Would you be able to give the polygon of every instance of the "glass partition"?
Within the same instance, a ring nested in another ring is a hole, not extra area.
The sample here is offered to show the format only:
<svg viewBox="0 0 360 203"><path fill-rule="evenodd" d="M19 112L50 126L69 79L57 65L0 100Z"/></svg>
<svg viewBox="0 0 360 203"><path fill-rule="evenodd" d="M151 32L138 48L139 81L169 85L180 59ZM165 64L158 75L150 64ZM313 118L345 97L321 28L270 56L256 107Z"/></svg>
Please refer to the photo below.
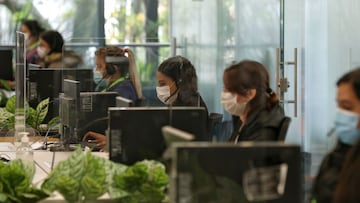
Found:
<svg viewBox="0 0 360 203"><path fill-rule="evenodd" d="M95 121L94 125L101 126L98 131L103 134L107 125L104 118L107 112L107 106L111 105L115 106L115 98L113 98L114 103L109 100L114 96L110 94L105 94L108 90L97 89L99 83L108 81L107 75L101 74L101 70L96 70L100 66L96 62L95 51L102 47L101 43L108 39L100 38L73 38L69 39L65 39L65 43L62 49L61 58L53 63L49 62L50 55L46 56L48 61L45 68L41 65L29 64L28 79L28 86L29 92L27 95L30 106L34 108L41 103L44 99L49 98L48 112L46 117L43 122L44 126L47 124L47 129L54 128L55 124L61 123L61 117L66 110L68 117L70 112L78 111L80 115L79 120L83 119L86 113L88 124L80 120L77 126L78 139L80 138L87 132L83 129L90 127L85 125L92 125L88 119ZM167 59L170 52L170 46L166 43L162 44L152 43L120 43L107 46L114 46L120 49L128 48L133 52L138 78L140 82L142 90L142 97L141 106L161 105L157 98L155 88L157 84L156 71L159 64L163 60ZM76 99L80 106L77 108L67 101L65 105L63 100L61 100L61 96L65 91L64 79L79 81L79 87L80 97ZM129 52L124 54L129 58ZM95 110L97 115L91 115ZM103 100L101 104L100 100ZM101 119L98 121L94 120Z"/></svg>

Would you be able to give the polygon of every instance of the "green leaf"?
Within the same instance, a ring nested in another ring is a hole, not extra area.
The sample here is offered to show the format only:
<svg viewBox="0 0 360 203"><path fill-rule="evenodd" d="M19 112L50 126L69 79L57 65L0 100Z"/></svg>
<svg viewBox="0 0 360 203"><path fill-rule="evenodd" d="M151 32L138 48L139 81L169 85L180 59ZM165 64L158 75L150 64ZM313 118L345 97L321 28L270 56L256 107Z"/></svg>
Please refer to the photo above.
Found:
<svg viewBox="0 0 360 203"><path fill-rule="evenodd" d="M13 114L15 114L15 107L16 97L15 95L11 97L10 97L7 102L5 107L7 111Z"/></svg>
<svg viewBox="0 0 360 203"><path fill-rule="evenodd" d="M17 159L11 161L7 164L0 163L0 175L1 173L0 180L0 202L30 202L28 203L36 202L47 197L48 193L45 191L36 188L31 184L34 173L35 168L33 164L24 163L22 160Z"/></svg>
<svg viewBox="0 0 360 203"><path fill-rule="evenodd" d="M6 202L7 198L7 195L1 192L0 193L0 202Z"/></svg>
<svg viewBox="0 0 360 203"><path fill-rule="evenodd" d="M9 84L6 80L0 79L0 83L3 88L8 91L11 91L11 88Z"/></svg>
<svg viewBox="0 0 360 203"><path fill-rule="evenodd" d="M96 179L98 177L92 177L88 175L86 175L82 178L81 183L81 188L83 191L84 196L86 200L94 200L101 196L105 193L105 190L102 185L101 182L97 182Z"/></svg>
<svg viewBox="0 0 360 203"><path fill-rule="evenodd" d="M37 105L36 111L37 119L36 125L37 123L36 129L38 125L42 123L48 112L49 100L49 98L47 98L43 100Z"/></svg>
<svg viewBox="0 0 360 203"><path fill-rule="evenodd" d="M165 191L168 181L168 177L166 173L164 165L159 162L154 161L144 160L145 161L138 162L131 166L126 169L124 173L120 174L114 175L114 187L122 190L126 192L124 196L120 198L125 202L160 202L166 198ZM112 194L119 195L121 191L113 189L112 193L109 192L110 196L113 198Z"/></svg>
<svg viewBox="0 0 360 203"><path fill-rule="evenodd" d="M79 200L78 197L80 185L79 184L75 179L68 176L59 176L56 182L55 181L55 186L59 192L61 194L62 194L66 201L67 200L69 202L75 202Z"/></svg>

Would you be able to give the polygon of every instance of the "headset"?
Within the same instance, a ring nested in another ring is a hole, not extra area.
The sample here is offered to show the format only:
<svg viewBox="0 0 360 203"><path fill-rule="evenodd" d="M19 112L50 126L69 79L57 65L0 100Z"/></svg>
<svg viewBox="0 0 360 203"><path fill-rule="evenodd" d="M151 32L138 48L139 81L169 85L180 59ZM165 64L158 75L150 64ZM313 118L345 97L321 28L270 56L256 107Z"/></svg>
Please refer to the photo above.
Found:
<svg viewBox="0 0 360 203"><path fill-rule="evenodd" d="M108 76L115 74L116 71L115 66L114 64L106 63L106 68L105 66L106 74L106 75L110 75Z"/></svg>
<svg viewBox="0 0 360 203"><path fill-rule="evenodd" d="M106 74L108 75L112 75L116 73L116 69L115 65L118 64L118 65L126 63L128 63L128 58L123 56L105 56L106 68L105 66Z"/></svg>

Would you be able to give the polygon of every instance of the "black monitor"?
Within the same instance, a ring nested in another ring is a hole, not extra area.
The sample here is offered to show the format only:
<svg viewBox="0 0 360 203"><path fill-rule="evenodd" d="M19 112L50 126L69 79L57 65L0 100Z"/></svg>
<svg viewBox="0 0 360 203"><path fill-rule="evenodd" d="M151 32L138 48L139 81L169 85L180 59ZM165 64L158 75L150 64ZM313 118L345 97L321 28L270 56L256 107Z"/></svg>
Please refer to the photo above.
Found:
<svg viewBox="0 0 360 203"><path fill-rule="evenodd" d="M61 123L61 131L60 129L62 147L66 150L69 149L69 145L75 141L73 140L77 140L77 131L79 124L78 114L80 105L80 89L79 91L80 82L72 80L64 79L64 93L59 95L60 104L59 115Z"/></svg>
<svg viewBox="0 0 360 203"><path fill-rule="evenodd" d="M116 99L116 107L129 107L133 106L133 101L130 99L124 98L126 97L117 96Z"/></svg>
<svg viewBox="0 0 360 203"><path fill-rule="evenodd" d="M86 92L93 91L94 84L93 81L93 70L89 69L83 69L77 68L71 69L41 68L37 65L33 64L29 64L28 67L29 74L28 77L28 94L27 94L29 105L34 108L44 99L49 98L50 100L48 111L48 113L43 122L46 123L51 119L59 115L59 93L63 92L63 80L66 79L75 80L80 82L79 86L80 90Z"/></svg>
<svg viewBox="0 0 360 203"><path fill-rule="evenodd" d="M204 107L131 107L127 108L109 108L109 133L107 138L110 160L126 164L132 164L137 161L140 161L144 159L160 159L166 147L161 130L162 127L168 125L190 133L194 135L196 141L205 140L210 140L207 131L207 113Z"/></svg>
<svg viewBox="0 0 360 203"><path fill-rule="evenodd" d="M108 118L107 114L109 107L115 107L115 97L117 96L117 92L79 92L79 82L65 79L64 82L64 93L60 95L60 116L62 129L61 130L61 138L64 143L69 144L75 144L79 143L82 139L83 135L88 131L94 131L100 133L104 133L107 126Z"/></svg>
<svg viewBox="0 0 360 203"><path fill-rule="evenodd" d="M1 48L0 46L0 79L5 80L9 80L13 81L14 80L13 65L13 50L10 48Z"/></svg>
<svg viewBox="0 0 360 203"><path fill-rule="evenodd" d="M107 127L108 121L108 107L116 107L116 102L117 92L80 92L80 105L78 117L79 117L79 127L77 132L78 136L78 141L82 140L82 138L87 131L93 131L99 133L104 134Z"/></svg>
<svg viewBox="0 0 360 203"><path fill-rule="evenodd" d="M244 142L239 144L225 143L220 143L189 142L185 143L175 143L171 149L172 162L171 166L170 195L170 202L196 203L209 202L241 202L245 203L256 202L287 203L291 202L298 203L302 203L301 185L301 161L300 146L296 145L285 144L280 142Z"/></svg>

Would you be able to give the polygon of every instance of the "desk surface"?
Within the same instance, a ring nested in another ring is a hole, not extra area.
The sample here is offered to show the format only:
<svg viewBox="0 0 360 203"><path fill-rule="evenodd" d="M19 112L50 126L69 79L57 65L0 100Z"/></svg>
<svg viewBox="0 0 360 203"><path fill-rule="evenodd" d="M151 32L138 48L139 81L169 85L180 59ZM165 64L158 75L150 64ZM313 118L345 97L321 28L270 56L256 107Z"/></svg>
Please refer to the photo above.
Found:
<svg viewBox="0 0 360 203"><path fill-rule="evenodd" d="M9 142L13 143L14 139L14 137L12 136L0 136L0 142ZM30 142L34 142L44 140L45 137L43 136L29 136L29 138ZM48 141L54 142L59 140L58 138L50 137L48 137Z"/></svg>

